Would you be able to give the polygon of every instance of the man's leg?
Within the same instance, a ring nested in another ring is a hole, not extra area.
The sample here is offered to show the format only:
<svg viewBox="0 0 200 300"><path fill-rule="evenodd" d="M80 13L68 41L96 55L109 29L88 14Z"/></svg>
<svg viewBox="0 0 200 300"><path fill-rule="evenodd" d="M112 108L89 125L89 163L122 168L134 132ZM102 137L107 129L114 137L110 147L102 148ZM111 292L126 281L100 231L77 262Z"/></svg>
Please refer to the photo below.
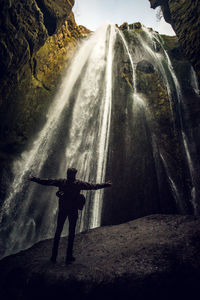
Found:
<svg viewBox="0 0 200 300"><path fill-rule="evenodd" d="M69 261L73 261L76 259L73 256L73 245L74 241L75 233L76 224L78 216L78 211L74 211L76 212L71 213L68 215L69 221L69 229L68 244L66 258L66 263L71 262Z"/></svg>
<svg viewBox="0 0 200 300"><path fill-rule="evenodd" d="M64 213L60 211L58 212L57 225L56 230L54 238L53 246L52 251L51 261L54 262L56 262L56 258L57 258L59 242L61 234L65 221L67 217L67 214Z"/></svg>

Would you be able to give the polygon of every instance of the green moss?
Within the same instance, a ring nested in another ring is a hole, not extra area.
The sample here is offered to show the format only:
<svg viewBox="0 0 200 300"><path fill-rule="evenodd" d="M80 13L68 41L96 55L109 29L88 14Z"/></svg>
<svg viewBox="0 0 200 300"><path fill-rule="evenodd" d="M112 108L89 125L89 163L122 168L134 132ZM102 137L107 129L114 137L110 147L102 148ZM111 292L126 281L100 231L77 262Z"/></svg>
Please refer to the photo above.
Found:
<svg viewBox="0 0 200 300"><path fill-rule="evenodd" d="M24 70L24 73L15 89L11 93L9 97L9 108L7 104L2 110L2 113L0 149L1 158L12 157L22 152L28 144L31 139L46 121L46 113L54 97L64 68L75 50L77 43L77 39L74 38L73 33L77 37L82 37L82 32L80 31L78 26L74 26L74 29L70 31L69 28L67 21L58 32L57 34L48 38L44 46L37 52L30 65L23 66Z"/></svg>
<svg viewBox="0 0 200 300"><path fill-rule="evenodd" d="M200 23L200 2L197 0L182 0L178 1L168 0L169 4L171 16L174 28L177 35L180 43L182 47L187 58L192 64L198 75L200 72L200 66L199 62L200 50L200 29L199 31ZM200 76L199 79L200 81Z"/></svg>
<svg viewBox="0 0 200 300"><path fill-rule="evenodd" d="M133 85L132 78L131 79L132 75L133 74L128 73L130 74L122 72L121 75L121 76L128 84L131 89L133 89Z"/></svg>
<svg viewBox="0 0 200 300"><path fill-rule="evenodd" d="M172 145L178 144L177 134L175 134L174 129L174 120L172 112L174 103L170 102L169 98L168 93L164 84L157 73L149 74L144 73L140 71L137 71L137 76L138 80L137 85L138 91L143 94L146 101L147 110L149 122L151 126L154 133L157 137L161 149L165 149L165 151L171 158L171 160L176 159L177 155L177 151L179 154L181 151L180 147L177 148Z"/></svg>
<svg viewBox="0 0 200 300"><path fill-rule="evenodd" d="M168 51L173 49L179 47L179 45L178 38L175 36L173 36L161 35L164 48Z"/></svg>

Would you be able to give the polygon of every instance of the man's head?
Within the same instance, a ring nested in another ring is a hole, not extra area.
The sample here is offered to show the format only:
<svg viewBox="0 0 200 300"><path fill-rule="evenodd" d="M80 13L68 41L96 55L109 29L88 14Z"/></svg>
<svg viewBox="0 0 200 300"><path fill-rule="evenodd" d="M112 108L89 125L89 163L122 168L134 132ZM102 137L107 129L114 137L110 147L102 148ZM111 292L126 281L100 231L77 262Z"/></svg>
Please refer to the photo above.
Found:
<svg viewBox="0 0 200 300"><path fill-rule="evenodd" d="M71 181L75 180L77 171L75 168L68 168L67 171L67 179L69 180L73 180Z"/></svg>

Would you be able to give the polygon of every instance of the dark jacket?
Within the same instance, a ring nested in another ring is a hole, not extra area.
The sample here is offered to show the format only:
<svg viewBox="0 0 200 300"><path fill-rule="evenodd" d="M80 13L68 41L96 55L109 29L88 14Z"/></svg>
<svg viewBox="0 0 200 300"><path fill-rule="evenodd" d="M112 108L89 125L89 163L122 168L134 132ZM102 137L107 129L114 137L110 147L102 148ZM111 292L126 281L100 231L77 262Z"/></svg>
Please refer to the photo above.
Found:
<svg viewBox="0 0 200 300"><path fill-rule="evenodd" d="M40 184L48 186L55 186L59 188L59 193L63 196L59 197L59 209L64 210L78 209L78 199L81 190L94 190L101 189L107 187L111 186L110 185L105 183L103 184L94 184L86 182L80 181L81 180L70 181L66 179L42 179L34 177L30 180Z"/></svg>

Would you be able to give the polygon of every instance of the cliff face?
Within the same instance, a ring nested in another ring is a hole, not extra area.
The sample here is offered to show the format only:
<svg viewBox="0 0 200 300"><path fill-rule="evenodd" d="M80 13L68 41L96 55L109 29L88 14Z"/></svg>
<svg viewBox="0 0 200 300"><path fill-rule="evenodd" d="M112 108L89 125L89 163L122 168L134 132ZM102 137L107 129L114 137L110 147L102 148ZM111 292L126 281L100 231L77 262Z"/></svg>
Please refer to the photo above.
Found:
<svg viewBox="0 0 200 300"><path fill-rule="evenodd" d="M1 63L0 67L1 71L0 77L1 83L1 101L5 97L5 93L8 94L10 87L20 80L25 66L45 42L49 35L53 35L71 12L74 1L53 1L53 3L44 0L32 0L30 1L1 1L1 25L0 35L1 39L0 44L0 59Z"/></svg>
<svg viewBox="0 0 200 300"><path fill-rule="evenodd" d="M38 129L45 121L45 116L46 110L53 97L63 69L69 59L73 55L78 40L90 32L82 26L77 26L73 16L72 9L74 2L70 0L62 1L30 0L32 1L1 1L0 8L1 13L0 46L0 59L1 63L0 68L0 114L1 118L0 135L0 156L6 161L22 151L28 140Z"/></svg>
<svg viewBox="0 0 200 300"><path fill-rule="evenodd" d="M199 209L199 194L197 181L199 172L199 134L198 125L200 120L199 115L199 97L194 88L192 77L192 68L182 52L176 36L161 36L137 23L129 25L129 30L124 29L123 33L133 62L131 66L130 58L127 54L127 49L122 42L120 35L116 38L114 64L113 71L115 75L114 80L110 145L111 149L108 158L108 178L112 178L114 189L104 191L109 200L104 201L102 221L104 225L121 223L127 220L152 213L170 213L179 212L187 214L193 212L191 197L192 187L196 186L195 200ZM192 176L189 161L193 164ZM133 66L136 68L133 77Z"/></svg>
<svg viewBox="0 0 200 300"><path fill-rule="evenodd" d="M193 66L198 75L199 83L200 81L200 32L199 27L200 29L200 2L197 0L150 0L151 6L152 8L156 8L157 6L161 6L163 13L166 22L170 23L175 31L186 56Z"/></svg>

